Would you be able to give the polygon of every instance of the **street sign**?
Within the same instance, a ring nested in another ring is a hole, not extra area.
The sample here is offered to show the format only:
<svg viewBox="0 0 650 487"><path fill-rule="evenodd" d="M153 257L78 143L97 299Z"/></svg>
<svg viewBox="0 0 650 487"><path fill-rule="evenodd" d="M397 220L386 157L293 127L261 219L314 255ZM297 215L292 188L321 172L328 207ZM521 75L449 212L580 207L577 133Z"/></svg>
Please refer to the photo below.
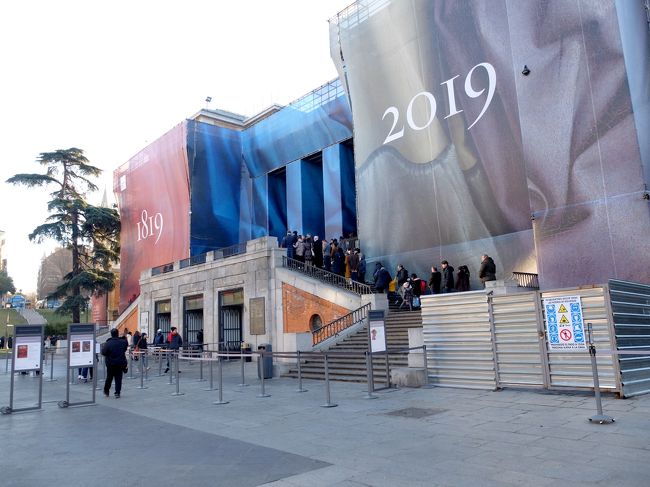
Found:
<svg viewBox="0 0 650 487"><path fill-rule="evenodd" d="M580 296L561 296L544 299L545 321L549 347L549 351L563 351L568 352L580 350L587 350Z"/></svg>

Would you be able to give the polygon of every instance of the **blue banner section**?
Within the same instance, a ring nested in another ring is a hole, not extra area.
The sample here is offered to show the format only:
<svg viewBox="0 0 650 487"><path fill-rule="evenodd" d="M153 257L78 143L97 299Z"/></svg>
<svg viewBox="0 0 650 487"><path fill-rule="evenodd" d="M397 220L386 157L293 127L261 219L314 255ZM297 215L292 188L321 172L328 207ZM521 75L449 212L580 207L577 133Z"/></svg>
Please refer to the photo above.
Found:
<svg viewBox="0 0 650 487"><path fill-rule="evenodd" d="M338 144L325 148L322 153L323 169L324 205L325 223L325 233L323 237L328 239L337 238L342 235L343 229L341 205L342 200L341 189L340 146Z"/></svg>
<svg viewBox="0 0 650 487"><path fill-rule="evenodd" d="M325 231L325 227L323 183L323 169L322 158L319 153L318 156L305 160L301 161L302 199L302 224L304 234L323 236Z"/></svg>
<svg viewBox="0 0 650 487"><path fill-rule="evenodd" d="M291 163L286 166L287 196L287 210L288 230L296 231L300 234L303 234L302 223L302 192L301 187L302 183L301 174L301 169L302 161L299 160Z"/></svg>
<svg viewBox="0 0 650 487"><path fill-rule="evenodd" d="M253 179L253 199L251 230L251 238L254 239L262 237L267 235L268 213L267 201L268 197L267 177L266 175Z"/></svg>
<svg viewBox="0 0 650 487"><path fill-rule="evenodd" d="M287 194L286 169L283 168L268 174L268 207L269 235L279 237L279 241L286 234L287 228Z"/></svg>
<svg viewBox="0 0 650 487"><path fill-rule="evenodd" d="M337 142L352 138L352 118L349 106L339 82L335 80L314 91L246 130L243 135L243 156L252 177L258 177L296 160L303 158Z"/></svg>
<svg viewBox="0 0 650 487"><path fill-rule="evenodd" d="M355 176L355 167L352 143L344 143L340 145L341 198L342 230L344 236L348 237L353 233L356 237L357 232L356 215L356 199Z"/></svg>
<svg viewBox="0 0 650 487"><path fill-rule="evenodd" d="M221 127L194 121L188 121L187 144L191 194L190 249L191 255L196 255L218 248L233 245L239 242L241 166L241 133Z"/></svg>

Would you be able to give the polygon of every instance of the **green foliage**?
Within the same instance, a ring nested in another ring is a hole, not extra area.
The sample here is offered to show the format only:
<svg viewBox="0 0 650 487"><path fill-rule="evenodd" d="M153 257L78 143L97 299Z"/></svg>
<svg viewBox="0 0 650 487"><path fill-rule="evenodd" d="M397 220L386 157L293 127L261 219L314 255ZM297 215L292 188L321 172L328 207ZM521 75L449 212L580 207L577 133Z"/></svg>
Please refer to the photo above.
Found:
<svg viewBox="0 0 650 487"><path fill-rule="evenodd" d="M120 227L119 214L115 209L91 206L86 200L86 192L97 190L97 186L89 178L101 175L101 169L90 165L82 150L75 148L39 154L38 162L47 168L45 174L17 174L6 181L12 184L23 185L29 187L54 186L48 206L49 215L44 223L35 228L29 236L30 240L40 242L46 239L54 239L72 251L72 272L65 276L64 282L50 297L63 299L62 312L72 312L72 322L80 322L80 310L87 306L88 296L94 293L102 294L114 289L115 276L110 266L119 259L119 237Z"/></svg>
<svg viewBox="0 0 650 487"><path fill-rule="evenodd" d="M7 293L15 293L16 291L12 278L7 274L6 270L2 269L4 270L0 270L0 297Z"/></svg>
<svg viewBox="0 0 650 487"><path fill-rule="evenodd" d="M37 310L47 321L44 332L45 336L52 335L66 335L68 324L73 322L71 312L60 312L60 308L55 310L49 309L41 309Z"/></svg>

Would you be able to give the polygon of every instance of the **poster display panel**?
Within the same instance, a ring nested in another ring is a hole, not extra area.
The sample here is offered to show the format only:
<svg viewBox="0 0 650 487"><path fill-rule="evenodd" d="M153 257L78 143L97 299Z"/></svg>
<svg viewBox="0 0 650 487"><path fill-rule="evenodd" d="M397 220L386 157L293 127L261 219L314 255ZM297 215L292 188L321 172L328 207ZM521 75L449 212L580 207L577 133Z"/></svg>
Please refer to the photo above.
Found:
<svg viewBox="0 0 650 487"><path fill-rule="evenodd" d="M94 325L90 324L70 324L68 339L69 345L69 367L84 367L93 366L94 362L95 337L94 330Z"/></svg>
<svg viewBox="0 0 650 487"><path fill-rule="evenodd" d="M14 340L15 356L15 361L14 370L19 371L40 370L41 365L42 345L41 333L38 335L28 335L22 336L16 335Z"/></svg>

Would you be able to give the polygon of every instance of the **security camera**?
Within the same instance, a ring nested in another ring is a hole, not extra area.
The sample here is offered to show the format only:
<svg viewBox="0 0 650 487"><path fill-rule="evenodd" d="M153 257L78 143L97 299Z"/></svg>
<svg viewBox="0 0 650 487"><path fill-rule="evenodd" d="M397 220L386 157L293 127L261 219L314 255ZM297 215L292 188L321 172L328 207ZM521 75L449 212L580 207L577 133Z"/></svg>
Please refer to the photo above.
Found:
<svg viewBox="0 0 650 487"><path fill-rule="evenodd" d="M524 76L528 76L530 73L531 72L529 68L525 65L522 71L522 73Z"/></svg>

